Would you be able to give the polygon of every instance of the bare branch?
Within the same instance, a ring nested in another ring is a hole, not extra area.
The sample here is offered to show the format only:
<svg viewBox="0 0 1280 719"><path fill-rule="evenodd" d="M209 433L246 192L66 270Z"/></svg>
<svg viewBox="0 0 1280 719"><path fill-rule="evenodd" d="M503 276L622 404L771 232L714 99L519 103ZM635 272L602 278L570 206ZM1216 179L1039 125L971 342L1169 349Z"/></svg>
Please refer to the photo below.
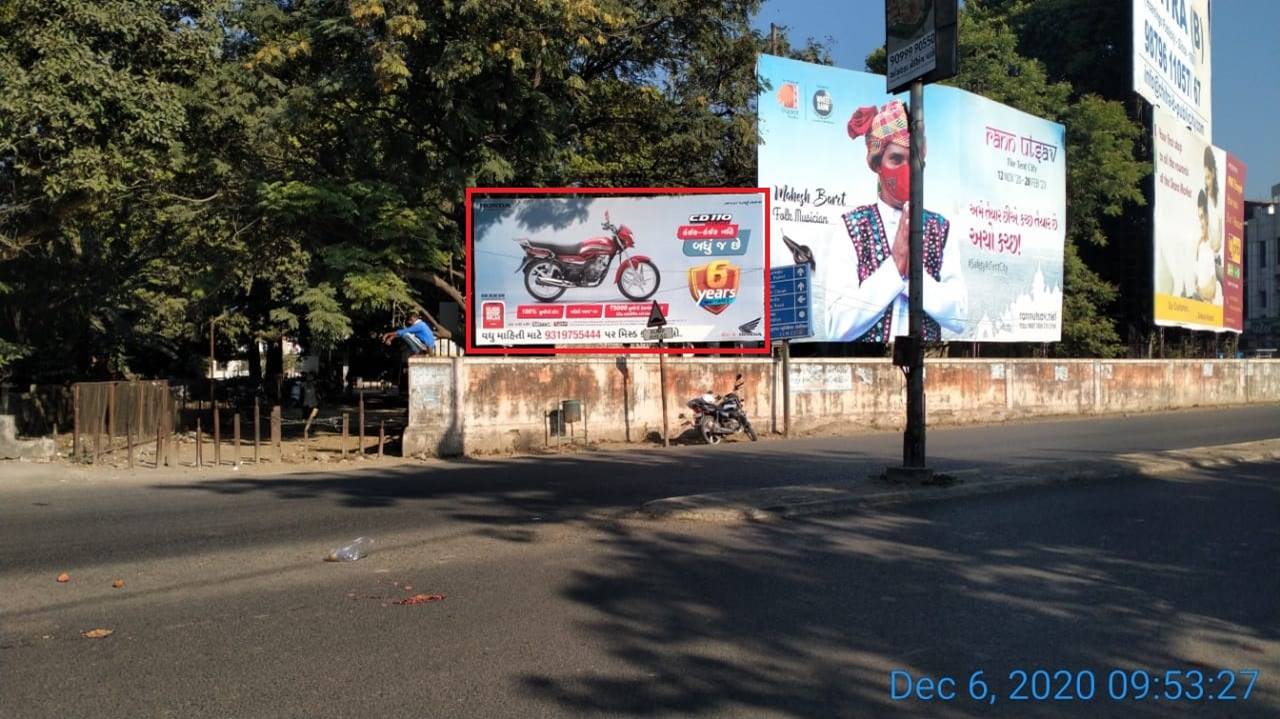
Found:
<svg viewBox="0 0 1280 719"><path fill-rule="evenodd" d="M167 197L178 200L194 204L201 204L209 202L217 198L221 195L221 191L214 192L213 194L208 197L200 199L187 197L163 191L161 191L160 194Z"/></svg>
<svg viewBox="0 0 1280 719"><path fill-rule="evenodd" d="M436 273L418 270L407 270L406 274L409 278L424 281L442 291L454 301L462 308L466 307L465 295L449 282Z"/></svg>

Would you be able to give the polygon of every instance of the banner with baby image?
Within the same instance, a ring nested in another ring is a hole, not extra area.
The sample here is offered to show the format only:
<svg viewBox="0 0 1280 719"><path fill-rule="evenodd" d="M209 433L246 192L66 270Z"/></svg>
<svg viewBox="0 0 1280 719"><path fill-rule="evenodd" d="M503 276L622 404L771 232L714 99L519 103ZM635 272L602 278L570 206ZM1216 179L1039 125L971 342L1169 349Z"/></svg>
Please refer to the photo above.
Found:
<svg viewBox="0 0 1280 719"><path fill-rule="evenodd" d="M1153 108L1153 143L1155 164L1154 219L1154 323L1200 330L1241 332L1243 327L1243 192L1246 167L1236 158L1204 141L1177 117L1159 108Z"/></svg>
<svg viewBox="0 0 1280 719"><path fill-rule="evenodd" d="M764 84L759 100L759 184L772 192L770 266L808 264L813 278L813 336L804 341L890 341L908 331L907 240L909 128L904 96L886 95L883 76L761 55L757 67ZM931 84L925 87L924 303L927 341L1050 342L1060 340L1062 320L1063 252L1065 233L1065 132L1063 126L954 88Z"/></svg>

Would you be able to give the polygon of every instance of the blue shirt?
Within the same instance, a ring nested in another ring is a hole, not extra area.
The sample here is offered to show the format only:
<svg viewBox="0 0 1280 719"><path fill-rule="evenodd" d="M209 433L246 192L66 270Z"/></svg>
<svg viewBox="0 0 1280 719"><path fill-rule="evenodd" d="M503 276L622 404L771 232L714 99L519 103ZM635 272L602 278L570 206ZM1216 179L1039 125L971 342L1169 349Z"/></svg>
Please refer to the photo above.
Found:
<svg viewBox="0 0 1280 719"><path fill-rule="evenodd" d="M419 319L408 327L401 329L397 331L397 336L402 337L406 335L412 335L422 342L429 350L434 349L434 336L428 326L423 320Z"/></svg>

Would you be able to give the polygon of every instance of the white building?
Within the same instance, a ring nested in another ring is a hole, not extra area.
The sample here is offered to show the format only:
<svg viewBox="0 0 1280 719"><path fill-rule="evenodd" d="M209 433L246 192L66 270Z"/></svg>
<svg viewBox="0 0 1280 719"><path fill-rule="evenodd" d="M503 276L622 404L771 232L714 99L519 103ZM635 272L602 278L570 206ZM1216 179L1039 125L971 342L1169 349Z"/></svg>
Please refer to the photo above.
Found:
<svg viewBox="0 0 1280 719"><path fill-rule="evenodd" d="M1248 350L1280 349L1280 184L1272 185L1270 201L1246 201L1245 236L1244 333L1241 339L1242 347Z"/></svg>

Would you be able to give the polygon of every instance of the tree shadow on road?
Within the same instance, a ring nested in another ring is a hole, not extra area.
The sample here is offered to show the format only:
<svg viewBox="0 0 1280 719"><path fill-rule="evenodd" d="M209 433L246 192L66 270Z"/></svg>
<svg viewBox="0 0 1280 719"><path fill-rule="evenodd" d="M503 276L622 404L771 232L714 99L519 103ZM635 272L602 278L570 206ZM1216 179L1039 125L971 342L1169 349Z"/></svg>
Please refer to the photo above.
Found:
<svg viewBox="0 0 1280 719"><path fill-rule="evenodd" d="M849 519L681 531L632 525L601 529L606 556L596 568L576 573L561 593L583 607L590 618L580 625L586 640L606 646L611 660L587 675L543 670L522 677L525 692L563 712L623 716L1010 716L1166 717L1172 707L1155 702L1108 701L1107 674L1112 668L1144 669L1161 676L1166 669L1261 668L1274 674L1280 627L1280 578L1242 569L1239 562L1280 551L1280 530L1260 539L1248 528L1280 526L1276 485L1265 483L1279 465L1242 469L1229 481L1186 482L1139 480L1107 488L1107 492L1139 492L1156 505L1140 513L1128 502L1106 507L1107 495L1078 486L1054 490L1072 509L1020 517L1008 509L1019 505L988 496ZM955 676L962 685L974 671L1007 696L1011 669L1094 669L1099 697L1092 701L977 704L966 699L928 704L890 701L889 671ZM1280 700L1259 682L1252 699L1220 710L1217 716L1275 716ZM1079 503L1096 502L1097 524L1082 522ZM1152 516L1173 523L1175 539L1149 525ZM1186 501L1190 495L1208 496L1212 503Z"/></svg>

